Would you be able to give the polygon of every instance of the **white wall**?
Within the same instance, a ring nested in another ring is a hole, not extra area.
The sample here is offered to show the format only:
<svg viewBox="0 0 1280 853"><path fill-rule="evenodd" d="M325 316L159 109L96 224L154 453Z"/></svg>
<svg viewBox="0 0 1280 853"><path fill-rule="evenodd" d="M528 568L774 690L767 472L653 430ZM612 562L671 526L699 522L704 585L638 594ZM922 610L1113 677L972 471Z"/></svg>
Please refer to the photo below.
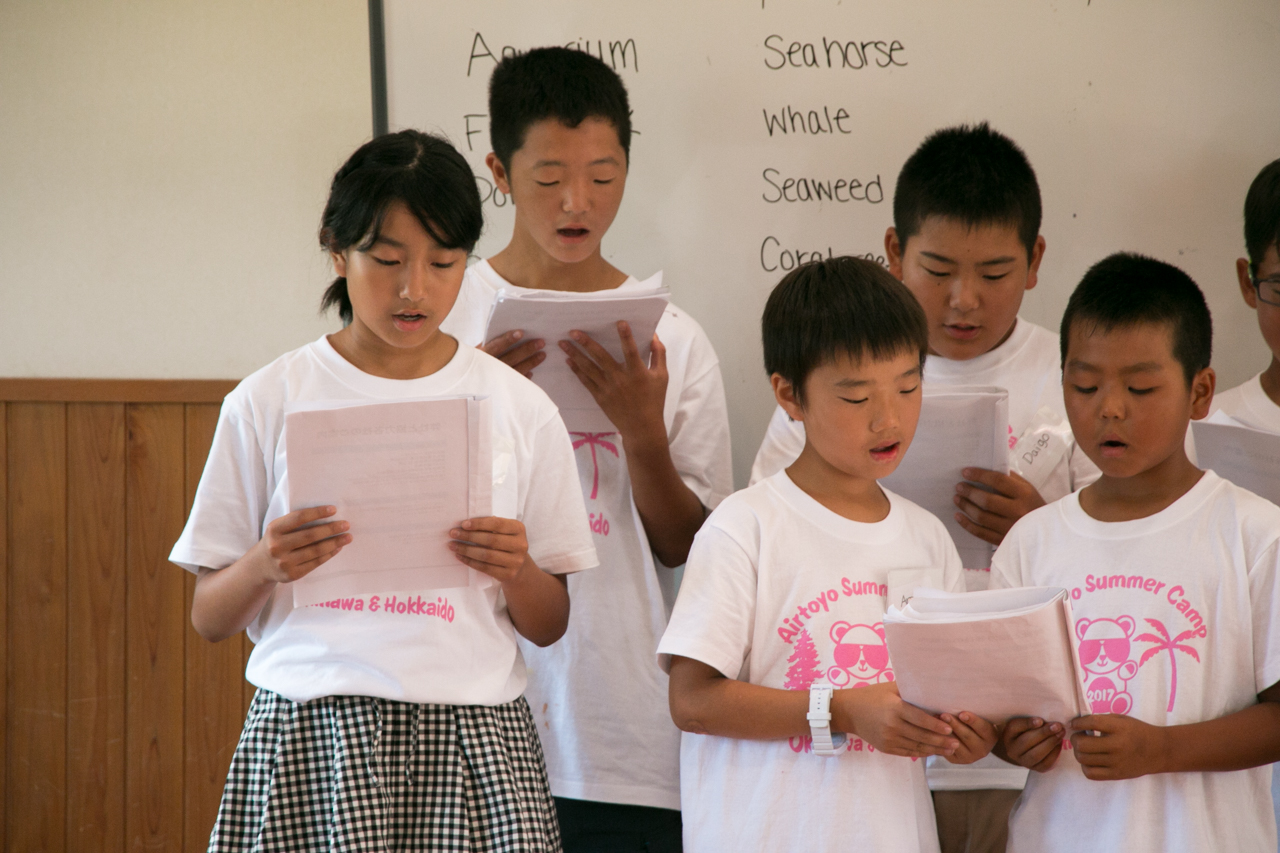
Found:
<svg viewBox="0 0 1280 853"><path fill-rule="evenodd" d="M37 0L6 0L0 7L0 288L6 316L0 339L0 376L238 378L336 325L316 313L330 271L315 239L329 179L345 157L371 134L367 14L364 0L216 0L110 0L48 3Z"/></svg>

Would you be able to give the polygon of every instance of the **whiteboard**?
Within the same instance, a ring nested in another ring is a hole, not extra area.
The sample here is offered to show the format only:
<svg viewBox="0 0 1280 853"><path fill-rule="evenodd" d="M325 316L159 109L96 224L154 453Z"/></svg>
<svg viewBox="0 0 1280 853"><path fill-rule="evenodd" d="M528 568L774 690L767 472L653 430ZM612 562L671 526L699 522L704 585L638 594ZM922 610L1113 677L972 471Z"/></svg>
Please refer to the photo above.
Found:
<svg viewBox="0 0 1280 853"><path fill-rule="evenodd" d="M848 0L554 0L547 2L484 0L453 4L384 0L387 110L390 129L416 127L446 134L473 164L485 201L486 230L476 253L485 258L506 246L513 222L511 202L488 181L487 80L502 53L556 43L589 51L614 66L629 89L635 128L626 196L602 249L612 264L642 279L661 269L674 301L701 322L719 354L728 397L737 483L743 485L773 406L760 350L759 319L767 295L788 268L816 253L883 257L883 233L892 222L892 192L900 166L925 136L939 127L985 120L1023 146L1040 178L1047 248L1038 287L1024 299L1022 316L1056 331L1068 295L1089 265L1117 249L1140 251L1181 265L1205 290L1214 314L1220 388L1232 387L1262 369L1269 359L1252 314L1239 298L1232 265L1243 249L1241 210L1248 185L1259 169L1280 154L1280 4L1274 0L990 0L871 3Z"/></svg>

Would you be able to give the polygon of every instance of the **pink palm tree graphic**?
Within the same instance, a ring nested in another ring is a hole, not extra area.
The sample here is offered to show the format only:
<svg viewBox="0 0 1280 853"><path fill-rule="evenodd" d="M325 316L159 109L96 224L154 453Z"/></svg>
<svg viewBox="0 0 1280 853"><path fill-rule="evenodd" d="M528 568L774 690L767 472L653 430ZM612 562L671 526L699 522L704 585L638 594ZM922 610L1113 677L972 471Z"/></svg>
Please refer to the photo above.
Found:
<svg viewBox="0 0 1280 853"><path fill-rule="evenodd" d="M1159 636L1149 633L1141 634L1134 639L1156 644L1144 651L1139 661L1139 667L1162 651L1168 651L1171 663L1171 677L1170 698L1166 712L1172 712L1176 696L1177 678L1177 667L1175 650L1188 654L1199 663L1200 661L1197 651L1188 645L1180 645L1183 641L1191 638L1194 634L1194 630L1184 631L1172 639L1164 625L1158 620L1147 618L1145 621L1155 628Z"/></svg>
<svg viewBox="0 0 1280 853"><path fill-rule="evenodd" d="M614 443L603 439L608 436L616 435L612 432L597 433L577 432L570 432L571 436L576 437L572 445L574 451L584 445L589 446L593 465L593 488L589 499L596 500L598 492L598 479L599 471L596 450L598 446L612 453L615 457L619 457L619 451Z"/></svg>

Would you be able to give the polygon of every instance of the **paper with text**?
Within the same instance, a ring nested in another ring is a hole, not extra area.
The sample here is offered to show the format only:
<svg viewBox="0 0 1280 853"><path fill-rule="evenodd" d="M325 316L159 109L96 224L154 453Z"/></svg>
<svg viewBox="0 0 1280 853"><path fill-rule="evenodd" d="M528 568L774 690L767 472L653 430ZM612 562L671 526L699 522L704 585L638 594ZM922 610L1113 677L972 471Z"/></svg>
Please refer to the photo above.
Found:
<svg viewBox="0 0 1280 853"><path fill-rule="evenodd" d="M1010 434L1007 390L984 386L940 388L933 390L925 386L920 420L913 440L904 458L894 473L882 481L884 486L923 507L941 520L953 538L965 569L987 569L995 548L964 530L953 518L958 509L953 502L956 484L964 480L961 472L964 467L977 467L1007 473Z"/></svg>
<svg viewBox="0 0 1280 853"><path fill-rule="evenodd" d="M890 606L883 619L887 646L902 699L933 714L970 711L999 726L1013 717L1033 716L1062 723L1089 713L1068 594L1063 588L1030 587L961 593L952 593L920 588L904 607Z"/></svg>
<svg viewBox="0 0 1280 853"><path fill-rule="evenodd" d="M616 429L566 362L567 357L559 348L559 341L568 340L571 329L585 332L608 351L615 360L623 362L623 353L616 325L619 320L628 322L643 360L648 363L653 335L669 300L669 291L662 285L660 272L635 287L583 293L552 291L500 292L490 315L485 336L486 342L513 329L524 331L523 341L544 339L548 358L533 371L532 378L550 397L557 406L568 429L592 432L612 431Z"/></svg>
<svg viewBox="0 0 1280 853"><path fill-rule="evenodd" d="M1251 428L1223 413L1218 412L1205 419L1191 423L1199 467L1212 470L1225 479L1280 505L1280 436Z"/></svg>
<svg viewBox="0 0 1280 853"><path fill-rule="evenodd" d="M285 438L290 511L320 505L336 505L336 518L349 522L352 542L330 560L291 585L296 608L340 597L397 591L416 591L469 586L470 572L447 547L450 529L466 519L492 514L492 447L488 398L458 397L388 402L331 402L286 405Z"/></svg>

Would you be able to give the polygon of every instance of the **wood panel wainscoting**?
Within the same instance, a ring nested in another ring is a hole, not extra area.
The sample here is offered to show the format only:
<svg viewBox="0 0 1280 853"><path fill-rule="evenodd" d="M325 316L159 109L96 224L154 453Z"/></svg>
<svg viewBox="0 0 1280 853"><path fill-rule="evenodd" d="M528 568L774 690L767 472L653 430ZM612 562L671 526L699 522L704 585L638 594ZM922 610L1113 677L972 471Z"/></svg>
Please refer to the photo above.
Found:
<svg viewBox="0 0 1280 853"><path fill-rule="evenodd" d="M0 848L9 851L205 851L227 769L254 689L243 678L250 645L245 635L212 645L196 635L188 619L195 578L166 560L184 524L213 435L222 398L237 384L233 381L0 379L0 573L0 664L6 674L6 689L0 697L0 787Z"/></svg>

